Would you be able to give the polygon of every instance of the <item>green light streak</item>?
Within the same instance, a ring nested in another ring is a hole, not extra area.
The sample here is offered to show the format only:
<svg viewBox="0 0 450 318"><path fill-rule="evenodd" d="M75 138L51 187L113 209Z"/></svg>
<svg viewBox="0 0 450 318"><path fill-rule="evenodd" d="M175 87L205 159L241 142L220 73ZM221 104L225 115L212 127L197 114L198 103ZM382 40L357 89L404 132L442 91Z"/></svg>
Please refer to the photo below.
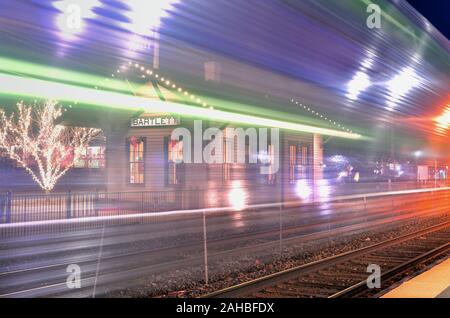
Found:
<svg viewBox="0 0 450 318"><path fill-rule="evenodd" d="M28 62L20 61L1 56L0 57L0 72L25 76L26 77L30 77L74 84L90 87L97 87L115 91L125 92L129 91L128 87L123 80L107 79L104 77L92 75L74 71L66 70Z"/></svg>
<svg viewBox="0 0 450 318"><path fill-rule="evenodd" d="M53 82L68 84L79 86L83 86L89 89L96 88L109 91L118 92L131 95L129 87L140 84L126 82L129 80L120 80L113 78L104 78L99 76L68 70L22 61L0 56L0 73L4 73L16 75L23 77L46 80ZM257 114L261 112L261 108L257 106L247 104L243 105L239 103L216 99L208 96L208 99L212 102L211 104L217 106L226 111L234 113L235 112L239 113L243 109ZM307 126L313 127L317 125L321 127L321 123L313 118L305 118L295 114L290 114L264 109L265 116L277 118L279 122L300 122L308 120ZM79 96L75 99L71 100L67 98L63 99L70 102L79 101ZM183 100L171 100L171 102L178 103L183 103ZM64 100L61 98L55 98L59 100ZM131 68L135 68L132 64ZM98 102L93 103L98 105ZM127 70L132 72L134 70Z"/></svg>
<svg viewBox="0 0 450 318"><path fill-rule="evenodd" d="M363 138L361 135L347 132L276 120L265 118L197 107L171 102L166 102L158 100L128 95L121 93L88 88L30 78L25 78L12 75L0 74L0 94L19 96L25 96L52 99L63 101L76 101L87 104L102 106L109 108L124 109L134 111L142 110L148 112L168 112L184 116L188 116L220 121L278 128L301 132L314 133L350 139L359 139Z"/></svg>

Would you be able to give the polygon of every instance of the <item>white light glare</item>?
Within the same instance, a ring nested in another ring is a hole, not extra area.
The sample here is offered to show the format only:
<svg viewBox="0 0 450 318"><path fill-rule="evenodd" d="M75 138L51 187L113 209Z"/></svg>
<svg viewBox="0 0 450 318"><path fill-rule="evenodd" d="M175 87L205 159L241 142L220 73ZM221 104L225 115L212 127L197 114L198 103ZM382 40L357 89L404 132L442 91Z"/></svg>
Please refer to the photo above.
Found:
<svg viewBox="0 0 450 318"><path fill-rule="evenodd" d="M435 120L437 124L437 128L441 130L447 130L450 126L450 105L449 105L440 116L438 116Z"/></svg>
<svg viewBox="0 0 450 318"><path fill-rule="evenodd" d="M347 163L348 161L349 160L345 157L341 155L335 155L331 157L330 156L330 160L334 163Z"/></svg>
<svg viewBox="0 0 450 318"><path fill-rule="evenodd" d="M130 9L125 15L132 21L123 25L132 32L139 35L148 35L152 31L154 31L159 28L162 18L169 16L169 12L179 0L132 0L127 2Z"/></svg>
<svg viewBox="0 0 450 318"><path fill-rule="evenodd" d="M243 188L242 190L241 182L239 181L233 181L232 186L228 193L228 199L230 203L230 204L236 211L240 211L244 210L247 204L247 196L246 192Z"/></svg>
<svg viewBox="0 0 450 318"><path fill-rule="evenodd" d="M363 91L371 85L370 79L369 79L368 75L363 72L359 71L355 75L351 81L349 82L347 86L348 92L346 96L350 99L352 100L356 100L361 92Z"/></svg>
<svg viewBox="0 0 450 318"><path fill-rule="evenodd" d="M388 88L390 92L388 99L388 105L391 110L403 96L404 97L410 90L416 87L420 84L420 80L418 76L412 67L404 68L401 73L397 74L394 78L387 83Z"/></svg>
<svg viewBox="0 0 450 318"><path fill-rule="evenodd" d="M364 60L362 61L361 66L363 70L366 70L371 68L375 62L375 59L376 55L374 51L373 50L369 50L366 52L366 56Z"/></svg>
<svg viewBox="0 0 450 318"><path fill-rule="evenodd" d="M311 196L312 192L311 186L310 186L306 180L302 179L297 181L295 190L298 197L304 200L308 199Z"/></svg>

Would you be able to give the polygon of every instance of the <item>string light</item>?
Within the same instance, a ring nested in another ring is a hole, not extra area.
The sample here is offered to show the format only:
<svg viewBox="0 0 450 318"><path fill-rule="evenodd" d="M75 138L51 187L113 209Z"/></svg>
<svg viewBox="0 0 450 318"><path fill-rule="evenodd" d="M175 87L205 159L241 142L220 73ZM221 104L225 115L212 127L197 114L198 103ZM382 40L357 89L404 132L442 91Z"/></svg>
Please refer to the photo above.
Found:
<svg viewBox="0 0 450 318"><path fill-rule="evenodd" d="M120 69L125 70L127 65L134 65L135 69L136 69L142 73L140 77L142 78L153 77L157 80L158 84L165 86L170 89L176 90L178 92L189 98L194 102L199 105L203 107L213 109L204 101L200 98L196 97L194 94L190 94L189 91L185 90L179 85L155 72L154 74L154 70L145 67L137 63L133 63L132 61L128 61L125 65L122 65L116 72L120 74L124 73L120 71ZM105 79L109 82L109 77ZM114 74L111 74L111 77L114 77Z"/></svg>
<svg viewBox="0 0 450 318"><path fill-rule="evenodd" d="M345 127L345 126L330 119L324 115L312 109L306 105L304 105L298 101L294 100L296 99L291 99L290 102L308 111L314 115L318 117L319 117L325 121L327 121L333 125L345 131L352 133L352 130L349 129Z"/></svg>
<svg viewBox="0 0 450 318"><path fill-rule="evenodd" d="M58 180L65 174L82 155L82 151L86 148L93 137L98 134L99 130L93 128L67 127L57 124L62 115L67 109L59 107L55 101L47 100L43 106L28 106L21 102L17 103L17 113L8 116L0 109L0 120L3 124L0 128L0 149L4 150L11 160L15 161L30 174L33 180L46 192L50 192L55 186ZM36 169L31 168L30 162L35 162Z"/></svg>
<svg viewBox="0 0 450 318"><path fill-rule="evenodd" d="M191 100L199 105L211 109L215 109L209 105L200 98L197 97L193 94L189 93L189 91L185 90L179 85L177 85L168 79L157 74L153 70L140 65L137 63L135 63L135 68L143 73L141 76L142 78L146 78L145 74L156 78L157 82L162 85L175 90L187 97L190 97ZM294 99L291 99L291 103L293 103L298 106L308 111L312 114L347 132L354 133L349 129L345 127L345 126L330 119L326 116L316 111ZM132 60L127 63L129 65L133 65ZM114 77L114 74L111 75Z"/></svg>

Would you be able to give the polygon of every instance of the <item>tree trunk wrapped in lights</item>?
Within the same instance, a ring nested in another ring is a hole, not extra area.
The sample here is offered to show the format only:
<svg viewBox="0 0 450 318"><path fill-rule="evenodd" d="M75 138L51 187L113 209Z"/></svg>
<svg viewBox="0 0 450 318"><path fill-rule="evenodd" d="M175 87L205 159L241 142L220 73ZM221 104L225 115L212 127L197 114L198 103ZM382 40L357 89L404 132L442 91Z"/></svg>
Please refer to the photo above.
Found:
<svg viewBox="0 0 450 318"><path fill-rule="evenodd" d="M27 171L38 185L48 193L54 188L58 180L80 159L82 152L89 144L92 138L99 133L99 129L75 127L68 127L58 124L63 112L56 101L48 100L41 106L29 106L20 101L17 105L17 112L7 116L4 111L0 109L0 150L6 153L9 158L15 161Z"/></svg>

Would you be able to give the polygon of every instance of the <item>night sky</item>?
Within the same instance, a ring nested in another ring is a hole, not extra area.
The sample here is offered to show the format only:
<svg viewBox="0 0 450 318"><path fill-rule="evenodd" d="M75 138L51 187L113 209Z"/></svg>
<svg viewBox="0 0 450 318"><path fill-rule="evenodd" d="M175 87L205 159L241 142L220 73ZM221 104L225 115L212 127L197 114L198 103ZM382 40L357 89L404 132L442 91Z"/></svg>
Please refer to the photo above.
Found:
<svg viewBox="0 0 450 318"><path fill-rule="evenodd" d="M432 0L434 1L426 0L408 0L409 3L424 16L443 34L450 40L450 16L449 18L450 10L450 1L446 0Z"/></svg>

